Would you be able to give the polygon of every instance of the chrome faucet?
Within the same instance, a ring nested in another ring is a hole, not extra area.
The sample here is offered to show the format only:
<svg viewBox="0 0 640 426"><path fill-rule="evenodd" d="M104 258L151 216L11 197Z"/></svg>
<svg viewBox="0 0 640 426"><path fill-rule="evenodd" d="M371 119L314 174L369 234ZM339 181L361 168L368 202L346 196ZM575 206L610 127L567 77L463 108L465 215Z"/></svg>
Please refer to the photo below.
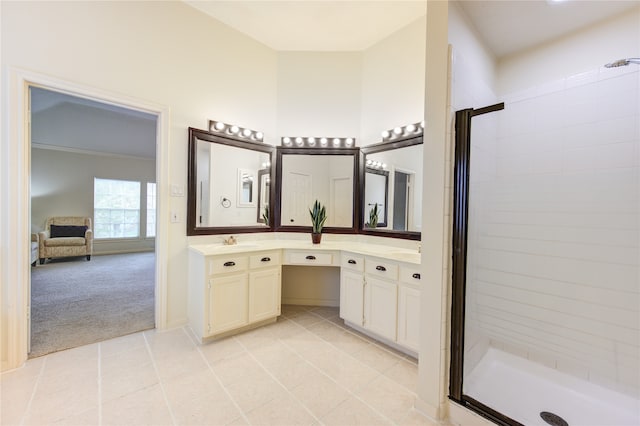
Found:
<svg viewBox="0 0 640 426"><path fill-rule="evenodd" d="M233 236L229 236L228 238L223 240L223 243L226 245L233 245L237 244L237 241L235 237Z"/></svg>

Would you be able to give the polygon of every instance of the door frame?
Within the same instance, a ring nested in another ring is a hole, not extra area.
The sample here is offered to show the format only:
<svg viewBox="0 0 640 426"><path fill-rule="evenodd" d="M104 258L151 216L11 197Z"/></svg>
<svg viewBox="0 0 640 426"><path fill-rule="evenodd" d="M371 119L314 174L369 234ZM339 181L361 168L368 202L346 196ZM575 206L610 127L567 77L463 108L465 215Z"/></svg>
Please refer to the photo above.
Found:
<svg viewBox="0 0 640 426"><path fill-rule="evenodd" d="M0 223L0 238L3 242L1 257L4 267L1 293L4 329L0 331L2 344L7 344L2 361L1 371L17 368L26 361L28 354L28 336L30 301L30 264L29 259L31 224L30 199L31 153L29 87L35 86L75 96L157 115L156 142L156 181L157 189L155 253L156 257L155 274L155 324L158 329L167 328L167 274L169 223L169 107L92 87L78 84L18 68L8 68L8 106L5 117L5 142L2 147L0 164L3 179L0 188L0 209L3 213Z"/></svg>

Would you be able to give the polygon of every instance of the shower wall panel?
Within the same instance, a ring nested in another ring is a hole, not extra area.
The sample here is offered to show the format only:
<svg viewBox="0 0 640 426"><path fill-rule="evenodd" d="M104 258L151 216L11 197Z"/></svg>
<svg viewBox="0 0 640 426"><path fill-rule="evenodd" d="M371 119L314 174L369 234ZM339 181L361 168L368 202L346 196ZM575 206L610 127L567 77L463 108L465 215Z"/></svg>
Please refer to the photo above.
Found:
<svg viewBox="0 0 640 426"><path fill-rule="evenodd" d="M640 392L640 225L640 181L640 70L628 67L615 69L596 69L505 97L505 108L497 118L497 141L494 148L489 141L492 123L488 120L478 129L476 117L472 125L472 162L469 222L469 240L466 355L465 362L473 365L472 349L490 345L618 391L637 396Z"/></svg>

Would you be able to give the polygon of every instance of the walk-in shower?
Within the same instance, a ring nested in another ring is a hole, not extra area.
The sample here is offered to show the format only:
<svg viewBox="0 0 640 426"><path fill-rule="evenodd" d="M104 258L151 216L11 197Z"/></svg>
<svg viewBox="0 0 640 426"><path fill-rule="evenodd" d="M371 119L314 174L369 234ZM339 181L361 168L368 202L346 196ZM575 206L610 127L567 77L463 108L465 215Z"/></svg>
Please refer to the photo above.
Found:
<svg viewBox="0 0 640 426"><path fill-rule="evenodd" d="M604 67L595 63L589 70L512 94L503 94L504 108L492 107L457 111L455 145L450 399L502 425L638 426L640 417L640 67L623 66L640 63L636 57L612 62Z"/></svg>

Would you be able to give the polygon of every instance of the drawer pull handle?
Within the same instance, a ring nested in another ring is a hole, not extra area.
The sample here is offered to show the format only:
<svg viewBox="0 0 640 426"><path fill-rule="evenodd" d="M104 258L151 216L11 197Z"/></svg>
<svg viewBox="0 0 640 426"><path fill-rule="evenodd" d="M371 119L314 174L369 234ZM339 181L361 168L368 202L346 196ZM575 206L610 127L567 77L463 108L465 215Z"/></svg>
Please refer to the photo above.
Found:
<svg viewBox="0 0 640 426"><path fill-rule="evenodd" d="M305 259L310 260L316 260L316 257L312 255L307 255Z"/></svg>
<svg viewBox="0 0 640 426"><path fill-rule="evenodd" d="M376 265L376 270L380 271L384 271L382 272L386 271L386 268L384 266L378 265L377 267Z"/></svg>
<svg viewBox="0 0 640 426"><path fill-rule="evenodd" d="M415 273L411 276L414 278L419 280L420 278L421 280L421 276L420 273Z"/></svg>
<svg viewBox="0 0 640 426"><path fill-rule="evenodd" d="M229 262L225 262L223 266L227 267L231 267L236 265L236 263L232 261L227 261Z"/></svg>
<svg viewBox="0 0 640 426"><path fill-rule="evenodd" d="M358 263L354 260L352 259L351 259L349 259L348 262L349 264L353 264L354 265Z"/></svg>
<svg viewBox="0 0 640 426"><path fill-rule="evenodd" d="M261 260L261 262L270 262L271 260L271 258L269 257L263 257Z"/></svg>

